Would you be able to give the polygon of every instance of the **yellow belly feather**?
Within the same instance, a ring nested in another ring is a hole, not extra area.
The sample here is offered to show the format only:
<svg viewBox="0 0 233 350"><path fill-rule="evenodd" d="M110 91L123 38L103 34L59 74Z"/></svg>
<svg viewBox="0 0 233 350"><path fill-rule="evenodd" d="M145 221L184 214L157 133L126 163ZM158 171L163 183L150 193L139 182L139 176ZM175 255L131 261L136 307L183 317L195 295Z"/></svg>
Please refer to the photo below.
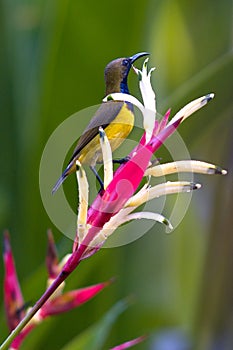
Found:
<svg viewBox="0 0 233 350"><path fill-rule="evenodd" d="M128 136L132 129L134 124L134 114L128 108L126 104L124 104L116 118L105 128L105 132L110 142L111 147L112 151L118 148L125 139ZM96 135L93 139L88 145L84 147L78 159L82 164L88 164L94 165L96 161L102 161L102 154L100 146L99 135Z"/></svg>

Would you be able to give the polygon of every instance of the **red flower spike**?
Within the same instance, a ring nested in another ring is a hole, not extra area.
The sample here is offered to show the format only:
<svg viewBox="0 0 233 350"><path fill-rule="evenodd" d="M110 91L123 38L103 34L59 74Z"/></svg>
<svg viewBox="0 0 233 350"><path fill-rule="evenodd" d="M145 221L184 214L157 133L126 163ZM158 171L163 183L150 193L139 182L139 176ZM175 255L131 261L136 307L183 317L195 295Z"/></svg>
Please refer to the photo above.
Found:
<svg viewBox="0 0 233 350"><path fill-rule="evenodd" d="M146 338L145 336L141 336L141 337L136 338L130 341L124 343L115 347L110 349L111 350L122 350L127 349L145 340Z"/></svg>
<svg viewBox="0 0 233 350"><path fill-rule="evenodd" d="M158 132L159 131L163 130L166 126L168 122L169 117L171 112L171 109L168 109L168 110L165 114L161 121L160 122L159 128Z"/></svg>
<svg viewBox="0 0 233 350"><path fill-rule="evenodd" d="M141 181L150 162L152 156L170 135L178 128L179 124L189 117L193 113L208 103L214 96L214 94L208 94L190 102L177 113L167 125L168 111L165 115L164 120L165 127L155 135L159 128L156 122L146 130L139 143L129 155L129 161L121 165L114 174L113 178L105 190L103 190L99 193L88 211L87 218L87 225L89 228L84 238L80 243L73 255L68 261L63 270L65 274L69 274L78 265L80 261L92 255L103 245L105 238L98 242L97 238L98 234L107 222L121 210L137 189ZM132 100L131 96L126 95L126 101ZM125 94L112 94L117 95L117 99ZM93 247L89 247L94 239L95 241ZM145 108L145 120L147 111ZM105 234L105 237L109 236Z"/></svg>
<svg viewBox="0 0 233 350"><path fill-rule="evenodd" d="M124 207L125 203L131 198L140 184L146 170L153 154L163 143L178 127L182 121L183 116L168 125L156 136L152 135L151 140L144 146L145 138L145 133L144 133L139 143L129 155L130 160L126 163L121 165L115 172L112 180L105 191L100 191L89 209L87 215L87 223L90 227L87 234L68 261L63 270L66 274L70 274L76 267L80 261L89 257L95 253L100 249L104 242L92 247L90 246L92 241L98 234L105 224ZM156 123L154 129L154 131L158 125Z"/></svg>
<svg viewBox="0 0 233 350"><path fill-rule="evenodd" d="M3 254L5 271L4 284L4 302L6 315L9 329L12 330L17 326L20 321L24 316L25 312L24 307L24 302L17 276L14 260L10 244L9 233L5 231L4 236L4 250Z"/></svg>
<svg viewBox="0 0 233 350"><path fill-rule="evenodd" d="M49 301L41 308L40 313L40 317L44 318L49 316L66 312L81 305L85 303L91 299L111 283L112 282L106 282L76 290L67 292L62 295L55 298L50 301Z"/></svg>
<svg viewBox="0 0 233 350"><path fill-rule="evenodd" d="M177 128L182 120L181 118L173 123L173 124L168 126L163 130L157 136L153 136L150 142L135 152L138 146L130 153L131 158L128 162L120 166L115 173L113 178L106 190L98 195L89 209L88 212L87 224L92 225L88 233L82 243L83 246L88 246L91 241L110 218L122 209L127 200L133 195L140 183L149 164L151 158L153 154L163 143ZM141 139L140 144L144 139L144 134Z"/></svg>
<svg viewBox="0 0 233 350"><path fill-rule="evenodd" d="M45 319L51 316L66 312L79 306L80 306L94 297L112 282L112 280L105 282L101 283L88 287L68 292L61 295L57 297L53 298L43 305L38 312L34 317L31 322L27 324L27 325L19 334L13 341L11 345L10 350L18 350L20 347L23 341L30 332L39 324Z"/></svg>

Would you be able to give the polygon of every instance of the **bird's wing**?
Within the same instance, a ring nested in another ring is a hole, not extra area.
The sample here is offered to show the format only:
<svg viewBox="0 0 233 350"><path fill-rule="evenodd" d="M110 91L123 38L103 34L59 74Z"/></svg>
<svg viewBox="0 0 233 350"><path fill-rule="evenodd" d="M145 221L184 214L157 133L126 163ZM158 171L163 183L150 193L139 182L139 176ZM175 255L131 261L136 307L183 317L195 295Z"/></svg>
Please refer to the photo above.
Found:
<svg viewBox="0 0 233 350"><path fill-rule="evenodd" d="M73 161L79 154L84 147L99 133L99 128L101 125L104 129L113 121L120 111L124 103L125 102L109 101L101 104L101 105L93 117L81 136L74 151L69 163Z"/></svg>

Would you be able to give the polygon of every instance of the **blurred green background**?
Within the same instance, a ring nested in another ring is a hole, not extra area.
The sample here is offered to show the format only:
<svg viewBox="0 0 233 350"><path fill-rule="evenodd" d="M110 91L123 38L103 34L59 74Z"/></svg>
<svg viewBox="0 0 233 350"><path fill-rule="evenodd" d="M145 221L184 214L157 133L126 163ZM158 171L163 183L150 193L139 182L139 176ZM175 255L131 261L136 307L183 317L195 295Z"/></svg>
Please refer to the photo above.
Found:
<svg viewBox="0 0 233 350"><path fill-rule="evenodd" d="M67 314L50 319L33 332L24 343L23 349L42 349L59 350L87 328L96 322L119 300L131 295L134 301L124 313L118 317L108 334L103 350L144 333L150 334L148 341L136 347L140 349L171 350L199 349L204 350L233 349L233 190L232 173L233 169L232 70L232 0L206 0L191 2L180 0L110 1L32 0L0 0L0 96L1 120L0 227L9 229L18 272L25 298L33 304L44 290L46 279L44 260L46 248L46 229L52 227L60 255L70 252L72 243L52 225L43 207L39 190L39 165L44 146L51 133L67 117L83 108L100 103L104 93L103 71L106 64L114 58L128 56L141 51L151 52L150 65L157 67L152 79L157 95L158 111L163 114L167 108L172 107L172 113L194 98L215 91L216 97L210 104L181 126L179 131L187 146L193 159L206 160L228 169L228 177L212 176L195 176L195 180L202 183L202 189L193 193L192 202L184 219L172 235L165 235L163 227L156 225L145 236L131 244L113 249L104 249L81 265L67 282L67 288L75 288L99 282L117 276L116 282L86 305ZM2 306L1 313L1 341L8 334ZM138 95L136 76L131 74L129 82L131 93ZM71 179L67 185L67 191L73 195L71 189L75 182ZM87 120L80 120L80 131L87 125ZM1 262L0 269L1 285L3 280L3 267ZM166 162L165 150L158 153ZM73 349L92 349L79 346L77 342Z"/></svg>

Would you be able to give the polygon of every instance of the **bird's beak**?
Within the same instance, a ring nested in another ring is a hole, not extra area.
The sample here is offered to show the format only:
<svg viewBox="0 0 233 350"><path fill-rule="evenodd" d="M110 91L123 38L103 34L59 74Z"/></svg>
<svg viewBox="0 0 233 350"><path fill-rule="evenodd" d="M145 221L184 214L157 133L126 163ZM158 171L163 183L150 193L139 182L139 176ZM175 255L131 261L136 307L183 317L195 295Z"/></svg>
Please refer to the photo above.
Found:
<svg viewBox="0 0 233 350"><path fill-rule="evenodd" d="M151 55L147 52L140 52L142 53L138 53L130 57L129 56L130 62L132 64L139 58L144 56Z"/></svg>

